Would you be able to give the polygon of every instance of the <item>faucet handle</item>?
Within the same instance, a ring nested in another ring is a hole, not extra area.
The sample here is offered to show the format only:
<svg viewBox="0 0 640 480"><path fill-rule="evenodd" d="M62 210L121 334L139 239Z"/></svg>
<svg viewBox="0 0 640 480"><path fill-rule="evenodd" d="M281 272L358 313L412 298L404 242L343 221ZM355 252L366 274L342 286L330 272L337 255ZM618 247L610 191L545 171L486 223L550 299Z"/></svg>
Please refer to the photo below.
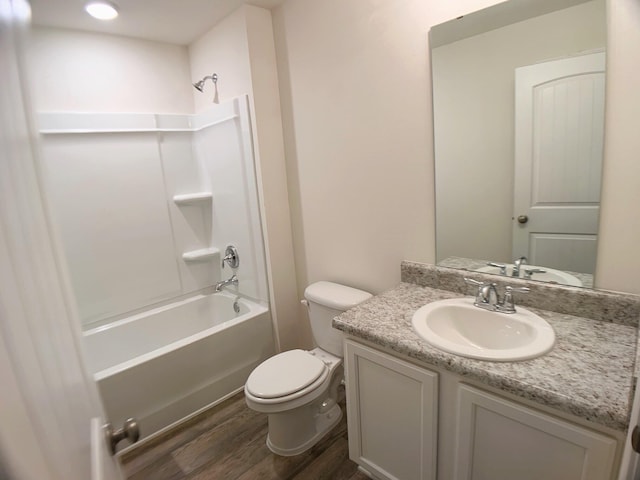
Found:
<svg viewBox="0 0 640 480"><path fill-rule="evenodd" d="M477 291L476 296L478 298L480 297L482 293L481 291L485 284L484 282L480 281L470 278L464 277L464 281L468 284L477 287Z"/></svg>
<svg viewBox="0 0 640 480"><path fill-rule="evenodd" d="M513 296L513 292L523 293L527 293L531 290L527 287L514 287L507 285L505 288L505 293L502 301L497 305L496 310L505 313L515 313L516 311Z"/></svg>
<svg viewBox="0 0 640 480"><path fill-rule="evenodd" d="M532 275L538 273L538 274L542 273L546 273L546 270L538 268L533 268L535 269L525 269L525 272L524 279L532 279Z"/></svg>
<svg viewBox="0 0 640 480"><path fill-rule="evenodd" d="M464 277L464 281L468 284L477 287L479 292L486 284L485 282L480 281L470 278Z"/></svg>
<svg viewBox="0 0 640 480"><path fill-rule="evenodd" d="M528 293L531 289L527 287L515 287L508 285L505 287L506 293L518 292L521 293Z"/></svg>
<svg viewBox="0 0 640 480"><path fill-rule="evenodd" d="M502 264L493 262L487 262L487 265L490 266L495 267L500 269L500 275L506 275L506 268L507 268L506 264Z"/></svg>

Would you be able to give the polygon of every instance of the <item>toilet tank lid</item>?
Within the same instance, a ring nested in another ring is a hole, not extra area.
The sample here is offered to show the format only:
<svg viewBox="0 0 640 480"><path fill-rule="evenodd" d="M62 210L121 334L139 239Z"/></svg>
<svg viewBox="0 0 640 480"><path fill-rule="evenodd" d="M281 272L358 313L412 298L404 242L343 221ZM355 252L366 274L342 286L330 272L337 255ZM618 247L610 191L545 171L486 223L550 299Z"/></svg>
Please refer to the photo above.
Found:
<svg viewBox="0 0 640 480"><path fill-rule="evenodd" d="M358 289L335 283L326 281L319 281L308 286L305 290L304 295L307 300L336 310L345 311L355 306L372 297L370 293Z"/></svg>

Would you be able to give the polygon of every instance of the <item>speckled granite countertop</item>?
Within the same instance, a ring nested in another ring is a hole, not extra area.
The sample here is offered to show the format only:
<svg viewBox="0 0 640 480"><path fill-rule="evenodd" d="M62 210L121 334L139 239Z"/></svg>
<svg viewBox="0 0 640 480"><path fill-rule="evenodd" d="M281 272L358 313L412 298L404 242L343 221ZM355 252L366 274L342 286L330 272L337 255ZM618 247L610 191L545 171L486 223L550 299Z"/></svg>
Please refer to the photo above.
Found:
<svg viewBox="0 0 640 480"><path fill-rule="evenodd" d="M410 324L414 311L427 303L442 299L461 297L460 293L407 283L402 283L395 288L371 299L334 319L333 326L354 337L360 338L414 359L424 364L442 368L507 392L579 417L622 431L627 429L634 383L634 369L636 358L637 326L612 323L527 307L548 321L556 333L556 344L551 352L539 358L518 362L493 362L474 360L447 353L429 345L416 334Z"/></svg>

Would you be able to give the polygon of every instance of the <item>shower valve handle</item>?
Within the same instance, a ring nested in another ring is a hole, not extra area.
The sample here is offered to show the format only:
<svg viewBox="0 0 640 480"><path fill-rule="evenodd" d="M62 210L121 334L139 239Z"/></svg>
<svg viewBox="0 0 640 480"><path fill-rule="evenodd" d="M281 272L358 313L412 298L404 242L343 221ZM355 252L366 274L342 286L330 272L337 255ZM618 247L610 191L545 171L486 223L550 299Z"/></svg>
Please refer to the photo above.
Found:
<svg viewBox="0 0 640 480"><path fill-rule="evenodd" d="M225 250L225 254L222 260L222 267L224 270L226 262L233 270L239 267L239 255L236 247L232 245L228 245Z"/></svg>

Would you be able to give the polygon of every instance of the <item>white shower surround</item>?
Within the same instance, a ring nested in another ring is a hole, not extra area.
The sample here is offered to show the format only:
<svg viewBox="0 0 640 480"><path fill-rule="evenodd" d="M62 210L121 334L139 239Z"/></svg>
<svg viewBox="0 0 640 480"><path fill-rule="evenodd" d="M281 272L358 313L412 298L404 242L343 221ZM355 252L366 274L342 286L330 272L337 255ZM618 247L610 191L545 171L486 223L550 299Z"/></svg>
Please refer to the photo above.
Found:
<svg viewBox="0 0 640 480"><path fill-rule="evenodd" d="M42 142L45 185L53 209L54 225L64 247L81 320L85 324L84 345L90 369L98 383L109 422L120 426L127 417L137 417L144 438L240 390L252 369L275 351L254 160L248 98L244 95L194 115L117 113L40 113L38 117ZM236 246L240 257L239 269L221 268L221 254L230 243ZM229 287L222 293L212 294L214 283L235 273L240 281L238 287ZM201 249L212 253L200 259L191 258ZM234 312L233 303L237 300L241 312Z"/></svg>
<svg viewBox="0 0 640 480"><path fill-rule="evenodd" d="M221 270L219 254L200 262L188 261L186 253L210 248L223 252L227 244L236 245L240 255L240 268L235 272L240 280L238 291L247 297L268 302L267 276L247 96L212 106L205 112L193 115L117 113L40 113L38 117L43 147L43 164L58 231L64 246L83 324L93 327L199 292L233 273L229 270ZM177 204L173 196L210 191L213 199L197 204Z"/></svg>

